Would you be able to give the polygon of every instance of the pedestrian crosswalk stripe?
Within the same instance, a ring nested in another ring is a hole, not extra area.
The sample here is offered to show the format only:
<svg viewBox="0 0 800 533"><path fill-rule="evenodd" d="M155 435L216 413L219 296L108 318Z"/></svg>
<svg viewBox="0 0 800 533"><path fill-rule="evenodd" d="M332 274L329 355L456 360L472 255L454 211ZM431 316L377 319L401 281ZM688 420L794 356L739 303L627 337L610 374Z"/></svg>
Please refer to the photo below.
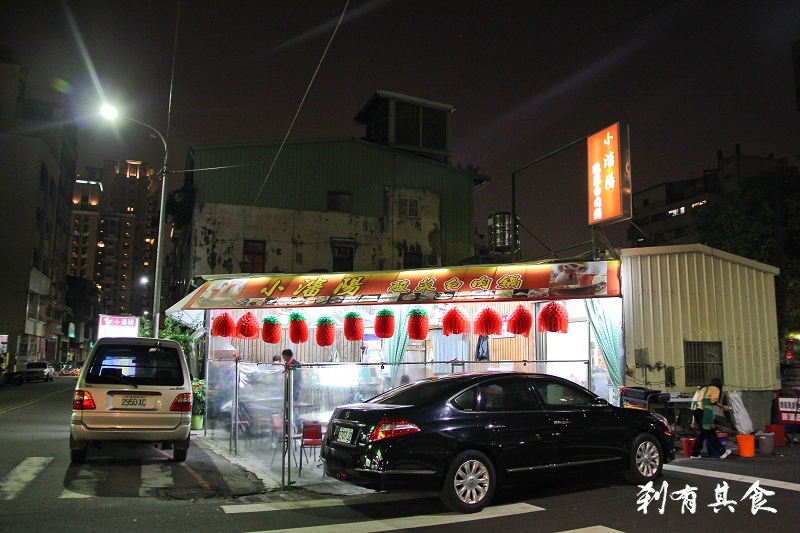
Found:
<svg viewBox="0 0 800 533"><path fill-rule="evenodd" d="M52 462L53 457L28 457L13 469L0 480L0 499L5 500L10 500L16 498L39 474L48 465Z"/></svg>
<svg viewBox="0 0 800 533"><path fill-rule="evenodd" d="M372 519L361 522L338 523L336 527L349 533L365 533L402 530L413 528L425 527L472 522L480 520L514 515L525 514L544 510L543 508L525 503L490 506L478 513L467 514L453 513L452 512L432 515L421 515L383 520L376 520ZM266 530L262 533L277 533L281 532L292 533L329 533L332 525L328 525L283 529Z"/></svg>
<svg viewBox="0 0 800 533"><path fill-rule="evenodd" d="M337 506L342 505L355 505L377 503L383 503L420 498L426 495L418 493L404 493L382 494L377 493L360 496L351 496L346 499L338 498L330 498L276 502L227 505L220 506L225 514L234 514L277 511ZM429 497L436 497L434 493Z"/></svg>
<svg viewBox="0 0 800 533"><path fill-rule="evenodd" d="M680 472L683 473L728 480L731 481L737 481L751 484L758 480L761 487L766 486L800 492L800 484L789 482L728 473L715 470L707 470L690 467L686 467L671 464L663 466L663 470Z"/></svg>
<svg viewBox="0 0 800 533"><path fill-rule="evenodd" d="M141 482L139 490L139 495L144 497L152 495L153 491L162 488L169 488L174 486L171 467L167 463L159 462L161 463L142 464L141 469Z"/></svg>
<svg viewBox="0 0 800 533"><path fill-rule="evenodd" d="M557 533L625 533L617 529L611 529L610 527L602 526L591 526L587 527L583 527L579 529L571 529L568 531L560 531Z"/></svg>

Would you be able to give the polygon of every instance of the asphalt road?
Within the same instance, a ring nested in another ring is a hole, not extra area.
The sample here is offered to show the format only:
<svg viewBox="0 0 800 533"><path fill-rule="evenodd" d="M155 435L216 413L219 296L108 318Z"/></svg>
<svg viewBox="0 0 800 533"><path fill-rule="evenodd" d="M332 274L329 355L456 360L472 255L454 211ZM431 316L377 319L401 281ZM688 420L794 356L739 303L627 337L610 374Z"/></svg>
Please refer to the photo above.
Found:
<svg viewBox="0 0 800 533"><path fill-rule="evenodd" d="M170 453L149 447L113 446L91 451L86 465L70 465L67 441L71 393L76 378L60 377L53 382L0 387L0 531L124 531L171 532L204 531L248 532L289 530L294 532L344 530L350 533L373 531L517 531L666 532L712 530L785 531L800 523L800 446L776 449L776 455L741 458L735 453L729 459L676 460L650 491L623 483L621 476L595 475L577 479L540 479L523 488L500 491L493 505L477 515L459 515L447 512L434 494L375 494L336 496L324 490L333 480L322 481L316 490L301 489L277 490L258 471L236 463L236 458L195 436L186 463L173 463Z"/></svg>

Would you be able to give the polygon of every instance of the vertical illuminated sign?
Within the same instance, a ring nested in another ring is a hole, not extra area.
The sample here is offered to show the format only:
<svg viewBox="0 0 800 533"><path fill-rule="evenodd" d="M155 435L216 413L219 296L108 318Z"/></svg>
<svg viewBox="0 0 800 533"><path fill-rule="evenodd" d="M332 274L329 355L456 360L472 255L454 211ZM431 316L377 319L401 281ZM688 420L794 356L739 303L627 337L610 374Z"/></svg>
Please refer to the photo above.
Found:
<svg viewBox="0 0 800 533"><path fill-rule="evenodd" d="M587 147L588 155L588 225L602 224L621 220L630 217L630 175L627 163L627 153L623 153L622 149L628 150L626 144L621 142L619 124L616 123L588 137Z"/></svg>

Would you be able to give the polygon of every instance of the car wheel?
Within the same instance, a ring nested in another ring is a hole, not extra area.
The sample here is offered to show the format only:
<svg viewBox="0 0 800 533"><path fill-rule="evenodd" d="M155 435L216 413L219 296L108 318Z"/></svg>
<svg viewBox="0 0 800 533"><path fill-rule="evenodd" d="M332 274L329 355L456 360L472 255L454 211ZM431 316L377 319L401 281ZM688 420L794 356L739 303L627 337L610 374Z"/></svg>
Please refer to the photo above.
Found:
<svg viewBox="0 0 800 533"><path fill-rule="evenodd" d="M187 458L188 450L186 449L181 449L175 448L173 452L173 460L176 462L184 462Z"/></svg>
<svg viewBox="0 0 800 533"><path fill-rule="evenodd" d="M466 451L458 455L451 464L446 474L440 498L444 505L454 511L464 513L479 512L491 502L496 489L496 477L494 467L486 455L477 451Z"/></svg>
<svg viewBox="0 0 800 533"><path fill-rule="evenodd" d="M629 469L625 472L625 477L629 482L637 484L643 484L656 479L660 476L663 465L663 453L660 444L656 438L650 434L642 433L635 439L631 448Z"/></svg>

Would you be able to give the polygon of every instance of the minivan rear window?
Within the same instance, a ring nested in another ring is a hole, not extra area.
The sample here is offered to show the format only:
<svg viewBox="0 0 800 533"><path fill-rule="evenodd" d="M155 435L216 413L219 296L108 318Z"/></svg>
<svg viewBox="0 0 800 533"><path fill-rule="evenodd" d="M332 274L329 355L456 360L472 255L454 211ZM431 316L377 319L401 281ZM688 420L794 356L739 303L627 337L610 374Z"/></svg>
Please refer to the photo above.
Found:
<svg viewBox="0 0 800 533"><path fill-rule="evenodd" d="M87 371L85 379L86 383L95 384L121 384L135 386L146 385L169 386L180 386L184 384L184 378L178 350L168 347L156 347L149 345L106 345L98 347Z"/></svg>

